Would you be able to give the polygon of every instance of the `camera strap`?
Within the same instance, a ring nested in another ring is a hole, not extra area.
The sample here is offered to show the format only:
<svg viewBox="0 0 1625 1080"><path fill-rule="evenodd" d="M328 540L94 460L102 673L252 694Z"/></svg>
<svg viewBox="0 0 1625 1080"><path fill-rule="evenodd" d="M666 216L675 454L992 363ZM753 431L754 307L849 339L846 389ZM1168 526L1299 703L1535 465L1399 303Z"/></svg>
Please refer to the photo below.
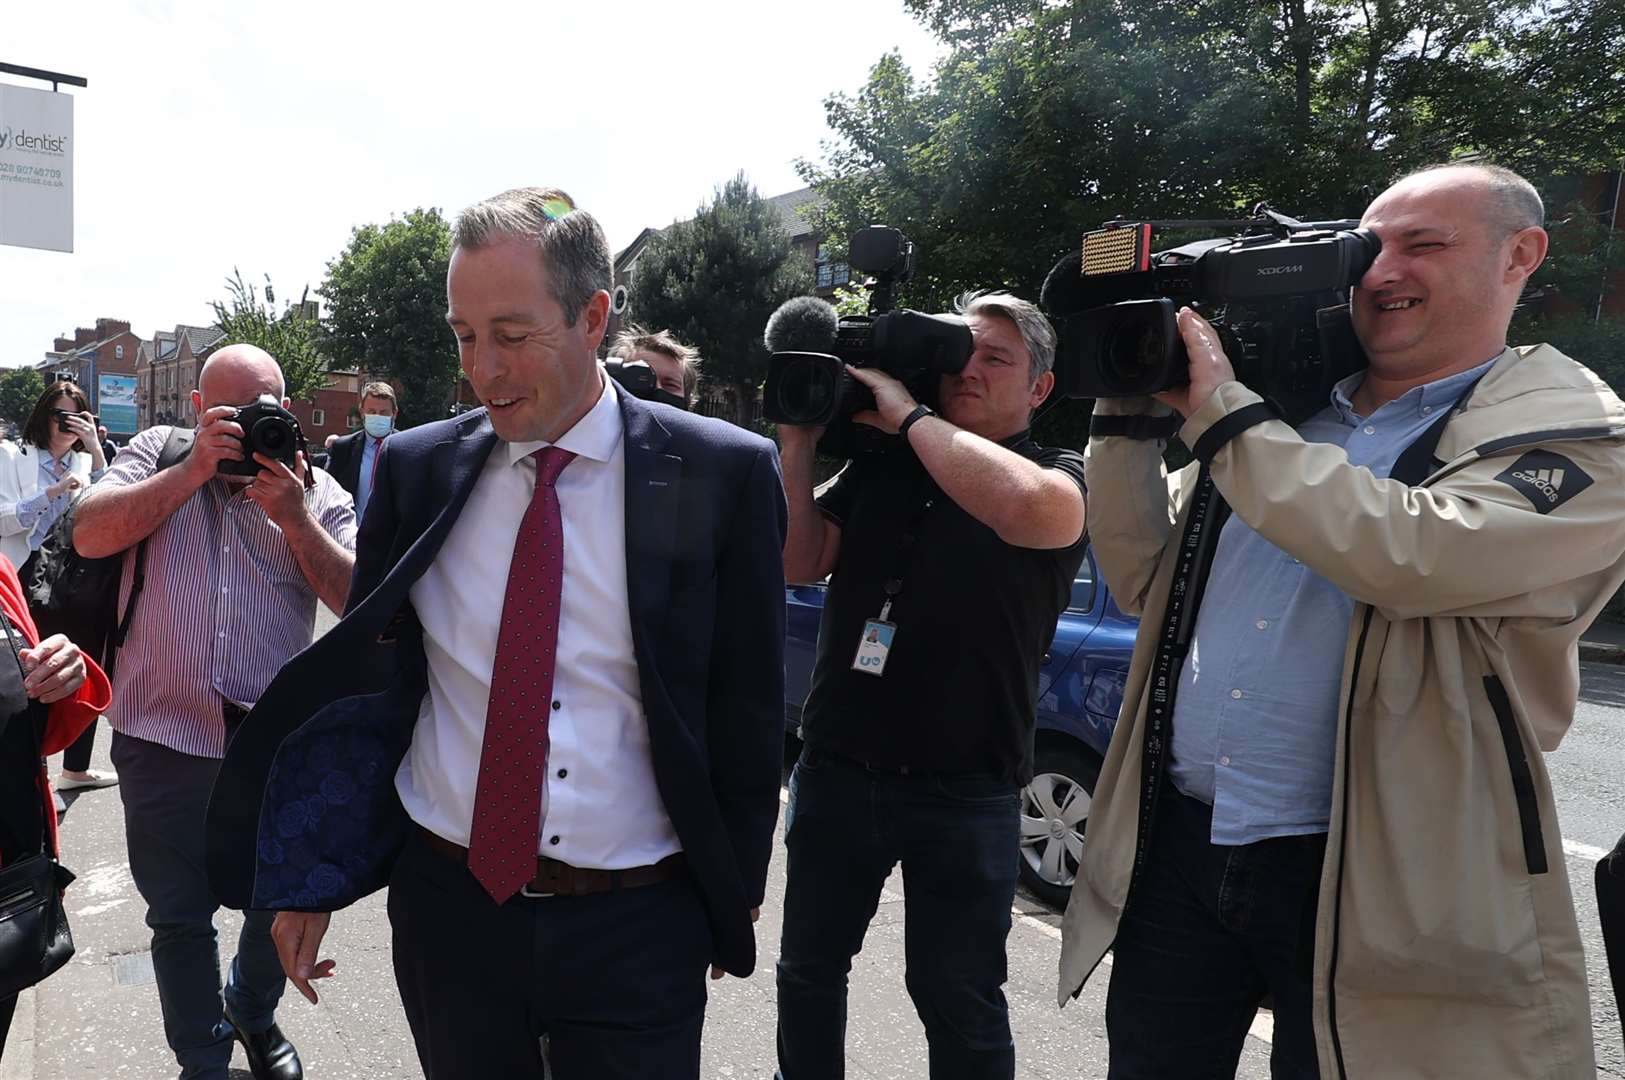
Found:
<svg viewBox="0 0 1625 1080"><path fill-rule="evenodd" d="M1147 684L1150 691L1145 723L1137 845L1128 898L1131 902L1134 888L1140 879L1150 843L1151 831L1171 745L1175 698L1182 669L1194 633L1197 615L1222 528L1230 511L1213 482L1208 466L1202 465L1193 494L1191 508L1181 536L1160 637Z"/></svg>

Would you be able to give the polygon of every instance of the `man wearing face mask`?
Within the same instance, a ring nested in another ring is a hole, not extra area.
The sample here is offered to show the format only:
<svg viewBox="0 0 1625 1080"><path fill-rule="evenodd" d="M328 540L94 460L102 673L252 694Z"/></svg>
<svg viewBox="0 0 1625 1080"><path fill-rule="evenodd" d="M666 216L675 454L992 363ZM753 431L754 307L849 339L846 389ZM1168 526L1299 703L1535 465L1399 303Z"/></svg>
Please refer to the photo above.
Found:
<svg viewBox="0 0 1625 1080"><path fill-rule="evenodd" d="M394 431L398 413L398 404L393 387L388 382L374 381L364 385L359 395L363 430L332 440L329 449L328 470L354 498L357 521L363 517L371 492L379 455L385 439Z"/></svg>
<svg viewBox="0 0 1625 1080"><path fill-rule="evenodd" d="M217 351L204 366L191 399L200 424L188 456L168 469L157 468L172 429L161 425L138 434L76 509L75 548L87 558L129 551L145 538L144 586L116 665L114 704L106 713L115 732L111 755L120 775L130 868L153 931L152 955L166 1036L187 1080L226 1080L234 1038L243 1042L255 1080L298 1080L303 1075L297 1052L274 1023L285 980L270 934L272 912L247 912L222 999L214 918L218 903L204 872L204 811L230 734L285 662L312 642L317 598L336 611L344 608L354 561L356 522L350 498L328 474L317 469L307 489L303 453L292 470L279 460L255 454L260 471L252 477L218 474L221 463L245 458L238 409L268 394L286 405L283 374L272 356L250 345L232 345ZM126 562L120 600L130 594L136 559Z"/></svg>

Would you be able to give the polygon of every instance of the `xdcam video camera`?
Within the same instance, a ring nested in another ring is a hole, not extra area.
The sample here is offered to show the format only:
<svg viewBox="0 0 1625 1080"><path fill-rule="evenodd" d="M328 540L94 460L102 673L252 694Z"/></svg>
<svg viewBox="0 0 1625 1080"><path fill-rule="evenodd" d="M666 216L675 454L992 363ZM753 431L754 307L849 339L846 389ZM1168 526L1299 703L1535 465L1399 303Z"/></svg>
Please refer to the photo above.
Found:
<svg viewBox="0 0 1625 1080"><path fill-rule="evenodd" d="M1284 417L1297 423L1324 406L1333 383L1366 365L1349 321L1347 296L1381 251L1378 237L1352 220L1303 223L1260 205L1249 219L1238 221L1113 222L1084 236L1080 251L1064 257L1050 272L1041 295L1043 306L1057 322L1058 346L1056 367L1063 396L1081 398L1144 396L1187 383L1189 362L1175 319L1180 306L1189 305L1212 322L1240 380L1277 406ZM1153 230L1241 230L1235 235L1151 252Z"/></svg>
<svg viewBox="0 0 1625 1080"><path fill-rule="evenodd" d="M639 361L605 360L604 365L606 372L633 396L641 400L655 402L686 410L689 403L680 395L674 394L660 387L657 375L647 362Z"/></svg>
<svg viewBox="0 0 1625 1080"><path fill-rule="evenodd" d="M877 368L904 383L919 402L935 404L939 376L962 371L974 348L968 323L957 316L892 310L896 286L911 279L916 269L916 247L898 230L883 226L869 226L850 238L848 261L853 268L870 277L869 314L858 317L838 317L833 306L815 297L798 297L779 307L767 324L765 338L770 354L762 414L773 422L798 426L830 426L874 405L873 395L847 372L846 365Z"/></svg>

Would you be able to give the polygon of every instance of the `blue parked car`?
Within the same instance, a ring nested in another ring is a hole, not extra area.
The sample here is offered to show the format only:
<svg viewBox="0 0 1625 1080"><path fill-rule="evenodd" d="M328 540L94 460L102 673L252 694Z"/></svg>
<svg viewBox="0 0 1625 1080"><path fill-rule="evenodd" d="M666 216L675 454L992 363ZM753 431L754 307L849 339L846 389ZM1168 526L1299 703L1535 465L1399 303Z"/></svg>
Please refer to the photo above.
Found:
<svg viewBox="0 0 1625 1080"><path fill-rule="evenodd" d="M1092 551L1087 552L1072 588L1070 604L1059 620L1039 677L1034 780L1023 790L1019 873L1029 889L1051 906L1064 907L1078 866L1094 788L1118 713L1139 621L1118 610L1097 571ZM823 585L787 587L788 614L786 727L793 733L799 726L802 708L810 687L825 589Z"/></svg>

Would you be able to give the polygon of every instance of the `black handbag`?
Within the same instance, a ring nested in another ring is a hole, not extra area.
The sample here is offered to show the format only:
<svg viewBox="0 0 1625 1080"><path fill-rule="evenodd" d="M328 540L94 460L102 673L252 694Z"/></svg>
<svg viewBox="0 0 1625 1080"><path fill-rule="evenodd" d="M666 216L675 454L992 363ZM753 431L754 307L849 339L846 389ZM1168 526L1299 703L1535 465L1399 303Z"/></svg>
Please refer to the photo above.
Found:
<svg viewBox="0 0 1625 1080"><path fill-rule="evenodd" d="M0 1000L4 1000L48 977L66 964L75 950L62 899L63 891L76 876L52 857L48 829L41 807L41 851L0 868ZM0 617L20 673L27 680L14 630L9 619ZM32 737L35 762L41 758L40 731L31 707L26 718Z"/></svg>

